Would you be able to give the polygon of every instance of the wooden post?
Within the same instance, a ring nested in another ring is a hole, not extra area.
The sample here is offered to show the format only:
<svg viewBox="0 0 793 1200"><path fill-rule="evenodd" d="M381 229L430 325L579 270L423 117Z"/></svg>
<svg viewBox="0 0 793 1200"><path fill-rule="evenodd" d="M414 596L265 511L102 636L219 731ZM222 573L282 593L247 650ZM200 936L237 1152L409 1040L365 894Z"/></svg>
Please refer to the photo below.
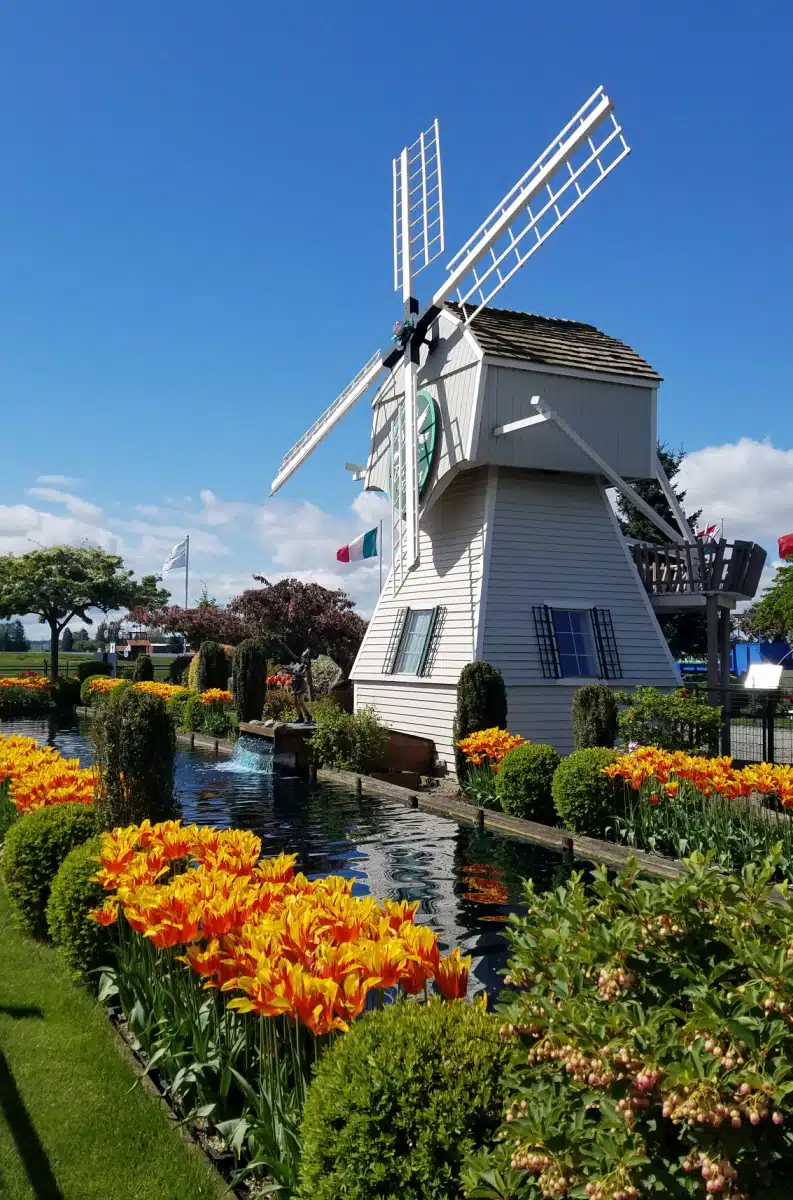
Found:
<svg viewBox="0 0 793 1200"><path fill-rule="evenodd" d="M716 593L709 593L706 597L707 637L707 675L708 703L715 706L719 704L719 645L718 628L719 614L718 597Z"/></svg>
<svg viewBox="0 0 793 1200"><path fill-rule="evenodd" d="M721 607L719 611L719 662L721 691L722 715L721 753L728 756L731 752L731 702L730 679L730 644L731 614L729 608Z"/></svg>
<svg viewBox="0 0 793 1200"><path fill-rule="evenodd" d="M477 810L477 824L479 829L483 829L485 821L485 812L483 807L479 807Z"/></svg>

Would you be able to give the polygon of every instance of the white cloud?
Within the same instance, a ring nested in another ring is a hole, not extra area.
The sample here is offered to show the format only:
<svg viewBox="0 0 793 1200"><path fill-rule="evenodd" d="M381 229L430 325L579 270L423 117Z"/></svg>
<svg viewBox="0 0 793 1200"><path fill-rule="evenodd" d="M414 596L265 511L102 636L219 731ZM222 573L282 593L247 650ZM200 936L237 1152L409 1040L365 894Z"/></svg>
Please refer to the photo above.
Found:
<svg viewBox="0 0 793 1200"><path fill-rule="evenodd" d="M80 485L83 481L79 478L56 474L44 474L38 476L36 482L41 484L68 487Z"/></svg>
<svg viewBox="0 0 793 1200"><path fill-rule="evenodd" d="M703 509L702 522L709 523L724 520L724 533L727 540L746 539L774 548L778 537L793 530L793 449L780 449L768 442L742 438L736 442L708 447L684 456L677 482L686 490L686 507L689 511Z"/></svg>
<svg viewBox="0 0 793 1200"><path fill-rule="evenodd" d="M135 504L135 511L140 513L145 516L153 517L157 517L162 511L159 506L146 504Z"/></svg>
<svg viewBox="0 0 793 1200"><path fill-rule="evenodd" d="M26 490L28 495L63 504L69 512L76 516L87 518L101 516L103 510L96 505L70 493L64 492L51 487L37 487Z"/></svg>
<svg viewBox="0 0 793 1200"><path fill-rule="evenodd" d="M99 546L113 553L124 553L124 542L110 530L95 522L43 512L28 505L19 504L10 506L0 505L0 554L23 554L38 546L50 546L62 544Z"/></svg>

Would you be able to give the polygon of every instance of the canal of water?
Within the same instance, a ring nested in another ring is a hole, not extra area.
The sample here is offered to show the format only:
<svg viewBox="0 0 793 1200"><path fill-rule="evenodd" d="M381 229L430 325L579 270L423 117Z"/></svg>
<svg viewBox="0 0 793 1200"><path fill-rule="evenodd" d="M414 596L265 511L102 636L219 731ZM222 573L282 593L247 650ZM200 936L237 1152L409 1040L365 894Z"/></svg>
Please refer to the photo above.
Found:
<svg viewBox="0 0 793 1200"><path fill-rule="evenodd" d="M560 855L546 849L409 808L393 800L357 794L328 782L315 783L272 767L269 761L239 747L232 761L200 750L178 749L176 763L176 786L184 822L249 828L261 836L264 855L296 851L299 866L310 878L332 873L356 879L355 893L421 901L418 918L438 933L444 951L458 944L463 952L472 955L471 992L485 988L491 997L497 995L508 952L501 932L509 912L521 912L521 880L531 878L540 889L558 885L570 872ZM65 757L79 757L84 766L91 762L91 747L84 727L43 719L0 723L0 733L21 733L56 746Z"/></svg>

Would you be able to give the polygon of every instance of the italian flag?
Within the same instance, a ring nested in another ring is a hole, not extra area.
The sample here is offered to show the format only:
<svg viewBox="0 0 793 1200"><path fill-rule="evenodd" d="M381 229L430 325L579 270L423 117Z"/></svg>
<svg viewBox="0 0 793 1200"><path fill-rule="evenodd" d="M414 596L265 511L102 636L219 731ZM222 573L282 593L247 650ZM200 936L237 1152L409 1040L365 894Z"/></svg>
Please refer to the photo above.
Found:
<svg viewBox="0 0 793 1200"><path fill-rule="evenodd" d="M377 535L377 528L373 528L351 542L337 550L337 560L341 562L352 562L378 556Z"/></svg>

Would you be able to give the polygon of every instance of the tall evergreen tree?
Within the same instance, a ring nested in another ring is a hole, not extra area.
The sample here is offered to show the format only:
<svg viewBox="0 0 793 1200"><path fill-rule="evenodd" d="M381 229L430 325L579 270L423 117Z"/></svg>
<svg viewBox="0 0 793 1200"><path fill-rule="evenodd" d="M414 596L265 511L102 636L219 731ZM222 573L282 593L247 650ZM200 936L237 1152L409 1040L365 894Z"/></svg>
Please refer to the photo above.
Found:
<svg viewBox="0 0 793 1200"><path fill-rule="evenodd" d="M672 653L676 659L687 657L700 658L707 654L706 614L703 608L668 614L658 614L659 623ZM668 540L652 522L623 496L618 493L617 502L618 519L623 533L627 538L664 545ZM676 526L674 514L657 480L631 479L631 486L669 525ZM657 452L667 477L673 486L685 454L682 450L673 450L663 443L658 443ZM686 491L674 488L675 494L692 529L696 530L702 510L691 513L685 512Z"/></svg>

